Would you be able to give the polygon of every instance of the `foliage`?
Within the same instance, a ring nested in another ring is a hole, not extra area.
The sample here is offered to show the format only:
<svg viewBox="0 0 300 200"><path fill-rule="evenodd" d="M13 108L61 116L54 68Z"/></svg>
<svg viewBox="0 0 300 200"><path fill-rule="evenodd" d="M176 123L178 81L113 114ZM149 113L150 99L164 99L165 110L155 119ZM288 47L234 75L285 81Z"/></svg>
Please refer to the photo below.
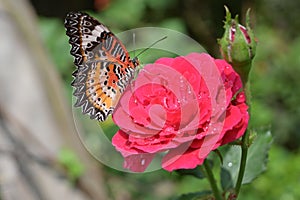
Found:
<svg viewBox="0 0 300 200"><path fill-rule="evenodd" d="M260 40L257 51L257 56L254 63L254 69L252 75L252 89L254 92L253 120L254 126L267 126L271 123L274 136L275 136L275 142L280 143L290 149L295 149L299 148L299 142L300 138L299 129L300 112L298 104L300 95L300 90L296 89L300 87L300 82L298 76L300 72L300 62L299 58L300 44L300 38L296 39L291 44L287 44L280 35L274 30L262 25L256 29Z"/></svg>
<svg viewBox="0 0 300 200"><path fill-rule="evenodd" d="M268 161L268 152L270 148L272 141L272 137L270 132L266 132L264 133L259 133L257 138L255 139L253 144L250 146L247 158L247 164L245 173L243 181L243 184L249 183L260 174L266 170L266 166ZM231 146L226 152L224 157L222 169L221 174L221 181L223 181L223 178L228 180L223 182L227 184L225 187L227 189L232 189L228 185L234 186L236 184L236 180L238 175L238 171L239 167L241 150L238 146Z"/></svg>
<svg viewBox="0 0 300 200"><path fill-rule="evenodd" d="M84 168L80 161L79 161L77 156L71 150L67 149L62 149L58 157L59 163L63 166L66 171L67 175L71 182L75 182L83 173L84 172Z"/></svg>
<svg viewBox="0 0 300 200"><path fill-rule="evenodd" d="M268 170L261 177L257 179L251 184L244 186L240 197L244 200L261 199L269 200L276 199L300 199L299 182L300 178L299 171L300 161L299 159L300 153L291 154L286 150L279 146L273 145L270 152L269 157L270 161L268 164Z"/></svg>

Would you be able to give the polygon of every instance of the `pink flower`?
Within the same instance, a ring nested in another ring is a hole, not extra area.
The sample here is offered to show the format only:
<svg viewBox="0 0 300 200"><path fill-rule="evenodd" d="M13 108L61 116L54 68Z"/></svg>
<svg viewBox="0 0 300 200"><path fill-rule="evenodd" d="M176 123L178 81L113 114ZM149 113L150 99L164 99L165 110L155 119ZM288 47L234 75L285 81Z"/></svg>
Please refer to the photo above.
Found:
<svg viewBox="0 0 300 200"><path fill-rule="evenodd" d="M125 91L113 115L113 119L120 129L113 137L112 142L115 147L124 157L124 167L132 171L139 172L144 172L157 153L162 155L162 166L165 170L172 171L178 169L190 169L202 164L209 152L242 136L247 127L249 118L244 93L240 91L242 84L239 76L225 60L216 60L207 54L192 53L188 55L174 58L160 58L153 64L146 65L137 78Z"/></svg>

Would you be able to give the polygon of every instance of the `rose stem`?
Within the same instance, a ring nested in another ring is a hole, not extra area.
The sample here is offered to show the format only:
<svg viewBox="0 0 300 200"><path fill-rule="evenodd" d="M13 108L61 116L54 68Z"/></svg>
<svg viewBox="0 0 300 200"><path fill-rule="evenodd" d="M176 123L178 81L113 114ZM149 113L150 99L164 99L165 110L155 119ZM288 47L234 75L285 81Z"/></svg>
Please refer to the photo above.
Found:
<svg viewBox="0 0 300 200"><path fill-rule="evenodd" d="M241 151L241 156L240 167L236 185L235 187L235 191L236 197L238 197L242 183L245 171L247 159L248 150L249 146L249 129L248 127L245 133L242 138ZM248 78L247 81L248 82L243 81L243 85L245 85L245 92L247 104L248 106L249 118L251 121L251 99L250 82ZM251 63L250 64L251 66Z"/></svg>
<svg viewBox="0 0 300 200"><path fill-rule="evenodd" d="M222 196L221 195L217 186L216 181L214 177L213 173L211 169L211 167L208 162L206 158L203 164L206 172L206 177L208 178L210 185L212 189L212 191L216 200L223 200Z"/></svg>
<svg viewBox="0 0 300 200"><path fill-rule="evenodd" d="M242 138L242 142L241 149L242 150L241 157L240 167L238 176L236 185L235 190L236 197L238 196L242 183L245 171L247 158L248 151L248 147L247 143L248 139L248 128Z"/></svg>

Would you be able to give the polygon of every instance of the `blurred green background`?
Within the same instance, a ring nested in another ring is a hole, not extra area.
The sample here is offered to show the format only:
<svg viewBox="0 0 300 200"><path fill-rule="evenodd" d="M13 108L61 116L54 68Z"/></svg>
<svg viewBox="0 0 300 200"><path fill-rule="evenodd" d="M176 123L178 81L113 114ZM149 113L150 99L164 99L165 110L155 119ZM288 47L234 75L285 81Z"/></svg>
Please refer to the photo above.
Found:
<svg viewBox="0 0 300 200"><path fill-rule="evenodd" d="M213 57L220 57L216 39L221 37L223 33L223 23L225 12L223 5L227 5L233 15L239 14L242 24L247 9L251 7L252 26L255 32L258 42L257 52L254 60L251 78L252 83L253 105L252 125L260 129L271 129L274 139L274 143L270 151L267 171L252 183L243 187L240 199L268 199L293 200L300 199L300 144L300 108L298 104L300 100L300 37L299 33L300 27L300 1L294 0L285 1L277 0L262 0L226 1L214 0L210 1L196 0L130 0L58 1L31 0L39 16L40 31L45 44L65 84L65 90L68 95L68 103L72 103L71 99L72 88L69 83L73 80L71 74L74 70L73 59L69 53L70 48L63 24L63 19L68 11L82 10L87 11L109 27L116 33L133 28L148 26L174 29L188 35L199 42ZM192 177L180 177L173 173L159 171L146 174L130 174L118 172L107 167L105 173L107 184L107 189L112 199L170 199L174 196L184 193L197 191L209 188L208 182L204 180L199 180Z"/></svg>

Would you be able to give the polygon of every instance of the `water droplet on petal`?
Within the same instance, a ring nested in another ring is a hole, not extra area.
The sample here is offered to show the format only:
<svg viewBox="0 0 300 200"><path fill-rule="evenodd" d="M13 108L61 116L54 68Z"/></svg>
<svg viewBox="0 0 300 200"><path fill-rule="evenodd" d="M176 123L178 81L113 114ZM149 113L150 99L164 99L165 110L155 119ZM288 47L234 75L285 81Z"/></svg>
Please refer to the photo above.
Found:
<svg viewBox="0 0 300 200"><path fill-rule="evenodd" d="M205 131L209 130L208 129L208 126L206 126L202 129Z"/></svg>
<svg viewBox="0 0 300 200"><path fill-rule="evenodd" d="M125 159L124 161L124 165L125 167L128 166L128 163Z"/></svg>
<svg viewBox="0 0 300 200"><path fill-rule="evenodd" d="M232 167L233 165L232 161L231 163L230 161L228 164L228 167Z"/></svg>
<svg viewBox="0 0 300 200"><path fill-rule="evenodd" d="M143 159L142 158L141 163L142 166L145 165L145 159Z"/></svg>
<svg viewBox="0 0 300 200"><path fill-rule="evenodd" d="M232 70L231 70L229 66L226 66L224 71L226 75L230 74Z"/></svg>

